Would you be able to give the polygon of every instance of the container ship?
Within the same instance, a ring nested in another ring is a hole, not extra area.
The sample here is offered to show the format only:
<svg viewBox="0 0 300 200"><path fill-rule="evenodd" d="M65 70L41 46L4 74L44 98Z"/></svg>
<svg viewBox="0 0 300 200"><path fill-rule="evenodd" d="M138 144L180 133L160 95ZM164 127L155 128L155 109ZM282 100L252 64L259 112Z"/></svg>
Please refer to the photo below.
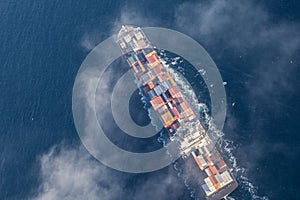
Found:
<svg viewBox="0 0 300 200"><path fill-rule="evenodd" d="M169 143L175 142L178 154L183 160L189 158L193 159L199 169L201 180L198 180L200 190L202 195L208 200L217 200L225 197L235 190L238 185L230 169L222 158L216 147L214 142L209 136L201 124L198 118L178 86L168 71L167 67L159 56L157 52L150 42L145 34L140 27L126 26L123 25L117 36L116 41L119 45L136 79L137 87L140 89L141 93L150 104L161 121L168 136ZM168 144L163 145L168 149Z"/></svg>

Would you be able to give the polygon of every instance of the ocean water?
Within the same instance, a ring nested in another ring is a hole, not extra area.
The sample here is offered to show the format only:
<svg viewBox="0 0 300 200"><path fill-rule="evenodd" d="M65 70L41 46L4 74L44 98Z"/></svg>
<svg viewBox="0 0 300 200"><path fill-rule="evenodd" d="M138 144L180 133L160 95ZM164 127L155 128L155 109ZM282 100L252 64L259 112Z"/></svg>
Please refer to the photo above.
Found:
<svg viewBox="0 0 300 200"><path fill-rule="evenodd" d="M299 171L300 137L299 133L300 105L300 90L299 48L299 36L295 35L299 30L299 3L295 1L283 2L269 1L259 2L253 1L246 15L251 11L255 12L259 6L269 19L260 24L261 19L256 22L263 26L260 30L264 30L271 26L276 28L269 32L260 31L260 35L267 34L263 39L269 42L252 46L251 42L244 46L239 43L232 46L222 36L224 32L219 31L219 27L225 26L223 20L207 32L193 32L199 25L197 20L190 22L195 25L187 28L180 22L191 15L195 17L195 13L185 9L199 6L199 1L98 1L83 1L73 0L57 1L34 0L30 1L0 1L0 58L1 62L0 85L0 199L30 199L37 194L41 182L39 157L48 152L50 148L63 142L68 147L80 145L80 141L75 129L72 116L72 88L79 66L92 48L112 34L122 22L135 24L141 26L158 26L175 29L191 36L203 44L219 68L223 79L229 83L226 87L228 106L228 113L224 131L224 144L228 149L227 155L236 169L240 186L229 199L279 199L300 199L299 190ZM154 176L168 179L167 173L176 173L171 166L159 171L145 174L126 174L111 170L111 175L127 181L118 199L133 199L139 186ZM179 178L177 183L169 183L164 196L153 191L153 198L162 199L190 199L190 193ZM225 6L228 1L220 1L224 3L213 5L216 10ZM132 110L133 114L143 107L137 101L131 100L139 105ZM217 41L210 41L206 33L212 33ZM277 40L285 41L277 46ZM286 49L283 54L279 49ZM187 16L180 16L183 12ZM207 9L211 8L209 3Z"/></svg>

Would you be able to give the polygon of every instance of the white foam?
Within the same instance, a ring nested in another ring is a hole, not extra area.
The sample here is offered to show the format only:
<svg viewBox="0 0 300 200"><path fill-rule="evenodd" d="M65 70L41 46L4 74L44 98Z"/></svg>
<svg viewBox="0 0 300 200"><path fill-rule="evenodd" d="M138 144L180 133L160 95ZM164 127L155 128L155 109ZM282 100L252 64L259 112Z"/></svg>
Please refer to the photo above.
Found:
<svg viewBox="0 0 300 200"><path fill-rule="evenodd" d="M208 114L209 109L204 103L199 103L197 98L189 83L179 75L177 71L169 67L166 68L175 81L179 87L194 111L198 111L202 108L204 116L205 122L208 126L209 130L212 130L209 134L212 139L216 141L218 140L223 148L220 149L222 153L229 157L229 161L232 167L232 171L238 181L240 187L249 192L252 198L258 200L268 200L268 197L264 196L262 197L257 195L257 187L254 186L247 177L247 170L244 168L239 166L236 158L233 153L235 146L234 142L225 138L225 134L221 131L217 129L212 118ZM193 187L188 184L188 178L183 175L183 170L176 161L174 164L174 169L178 172L178 176L182 178L186 187L190 192L191 198L198 199L195 195L196 188ZM202 76L206 74L206 70L202 69L198 71ZM235 200L235 198L229 196L224 199L229 200ZM227 82L223 82L223 85L227 85ZM199 117L199 112L195 112L197 115ZM181 58L176 57L177 59L176 61ZM236 104L234 103L231 105L233 106ZM166 62L163 63L166 65ZM213 87L213 85L210 86Z"/></svg>

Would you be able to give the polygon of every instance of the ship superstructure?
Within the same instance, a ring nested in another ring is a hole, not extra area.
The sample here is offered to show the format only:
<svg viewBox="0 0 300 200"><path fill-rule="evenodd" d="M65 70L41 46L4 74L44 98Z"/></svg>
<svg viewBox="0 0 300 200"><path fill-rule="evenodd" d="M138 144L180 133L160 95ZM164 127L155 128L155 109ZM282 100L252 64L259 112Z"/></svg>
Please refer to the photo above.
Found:
<svg viewBox="0 0 300 200"><path fill-rule="evenodd" d="M230 170L220 155L206 131L201 124L191 107L167 69L148 39L142 30L138 27L126 26L122 26L117 38L117 42L120 46L122 51L127 57L127 61L136 78L138 86L142 92L146 100L150 102L152 107L160 119L169 136L170 142L176 142L180 156L184 159L192 156L200 170L199 173L202 173L201 188L206 199L220 199L226 196L230 193L237 187L237 183Z"/></svg>

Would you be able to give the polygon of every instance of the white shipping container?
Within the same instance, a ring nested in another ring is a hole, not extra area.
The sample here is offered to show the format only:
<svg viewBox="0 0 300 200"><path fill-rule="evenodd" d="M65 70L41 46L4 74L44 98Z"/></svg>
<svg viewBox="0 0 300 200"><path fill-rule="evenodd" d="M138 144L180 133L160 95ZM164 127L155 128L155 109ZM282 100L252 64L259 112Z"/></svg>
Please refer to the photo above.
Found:
<svg viewBox="0 0 300 200"><path fill-rule="evenodd" d="M216 180L220 183L224 182L224 181L220 174L216 174L215 176Z"/></svg>
<svg viewBox="0 0 300 200"><path fill-rule="evenodd" d="M209 169L207 168L206 167L205 171L207 175L207 176L211 176L211 173Z"/></svg>
<svg viewBox="0 0 300 200"><path fill-rule="evenodd" d="M205 182L209 188L213 187L213 185L210 179L208 177L204 179Z"/></svg>

